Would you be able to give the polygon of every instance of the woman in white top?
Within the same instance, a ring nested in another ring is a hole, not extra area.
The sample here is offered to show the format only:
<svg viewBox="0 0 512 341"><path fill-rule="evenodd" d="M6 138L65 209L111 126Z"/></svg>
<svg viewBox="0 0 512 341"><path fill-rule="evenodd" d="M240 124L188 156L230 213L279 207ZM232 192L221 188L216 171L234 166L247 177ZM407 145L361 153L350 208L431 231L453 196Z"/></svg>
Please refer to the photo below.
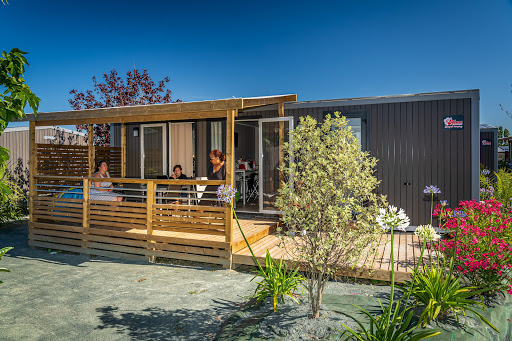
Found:
<svg viewBox="0 0 512 341"><path fill-rule="evenodd" d="M115 201L119 202L123 200L123 198L115 193L113 193L113 186L112 182L100 181L96 182L94 181L92 187L90 193L90 199L92 200L111 201ZM107 171L108 167L106 161L98 161L93 177L98 178L111 178Z"/></svg>

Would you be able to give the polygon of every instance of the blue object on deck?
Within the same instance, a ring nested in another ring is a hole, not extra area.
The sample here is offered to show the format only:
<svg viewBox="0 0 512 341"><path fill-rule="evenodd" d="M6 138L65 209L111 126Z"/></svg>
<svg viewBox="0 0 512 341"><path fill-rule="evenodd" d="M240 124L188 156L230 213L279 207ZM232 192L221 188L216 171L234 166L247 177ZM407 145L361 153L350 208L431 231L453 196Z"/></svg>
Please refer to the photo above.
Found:
<svg viewBox="0 0 512 341"><path fill-rule="evenodd" d="M61 198L78 199L82 199L83 197L82 190L84 189L80 188L71 188L65 193L64 193L60 196ZM79 193L76 193L77 192Z"/></svg>

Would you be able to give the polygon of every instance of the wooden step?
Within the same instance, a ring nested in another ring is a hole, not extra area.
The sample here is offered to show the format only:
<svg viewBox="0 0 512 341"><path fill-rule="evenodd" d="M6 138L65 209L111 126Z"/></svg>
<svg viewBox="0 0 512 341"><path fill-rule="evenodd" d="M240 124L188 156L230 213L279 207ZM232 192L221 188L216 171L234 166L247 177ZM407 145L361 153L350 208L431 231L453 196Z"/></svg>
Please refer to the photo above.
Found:
<svg viewBox="0 0 512 341"><path fill-rule="evenodd" d="M265 237L275 232L278 226L279 222L278 220L259 218L261 219L240 220L240 225L248 242L252 245L260 240ZM237 224L235 220L233 222L233 236L232 253L236 252L247 247L242 235Z"/></svg>

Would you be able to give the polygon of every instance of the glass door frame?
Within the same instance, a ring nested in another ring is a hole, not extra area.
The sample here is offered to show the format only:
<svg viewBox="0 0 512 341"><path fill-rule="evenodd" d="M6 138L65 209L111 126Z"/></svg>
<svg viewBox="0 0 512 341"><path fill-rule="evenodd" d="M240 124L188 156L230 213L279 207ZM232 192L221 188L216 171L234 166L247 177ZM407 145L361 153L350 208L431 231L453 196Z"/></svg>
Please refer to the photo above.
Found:
<svg viewBox="0 0 512 341"><path fill-rule="evenodd" d="M140 165L141 173L141 179L144 179L144 172L145 168L144 163L145 156L144 147L144 128L153 127L162 127L162 131L163 135L162 140L162 145L163 143L162 150L163 165L162 174L167 176L167 161L168 157L167 144L168 143L167 138L167 123L157 123L155 124L140 124L140 140L141 142L140 147L141 167Z"/></svg>
<svg viewBox="0 0 512 341"><path fill-rule="evenodd" d="M259 167L258 175L259 179L259 213L268 214L283 214L283 211L269 210L265 210L263 204L263 173L264 169L263 164L263 131L262 127L263 123L270 122L284 122L289 121L288 134L292 133L293 127L293 116L288 116L286 117L280 117L259 119L258 122L259 131L258 136L259 141L258 142L259 151L258 155ZM289 137L288 141L292 140Z"/></svg>

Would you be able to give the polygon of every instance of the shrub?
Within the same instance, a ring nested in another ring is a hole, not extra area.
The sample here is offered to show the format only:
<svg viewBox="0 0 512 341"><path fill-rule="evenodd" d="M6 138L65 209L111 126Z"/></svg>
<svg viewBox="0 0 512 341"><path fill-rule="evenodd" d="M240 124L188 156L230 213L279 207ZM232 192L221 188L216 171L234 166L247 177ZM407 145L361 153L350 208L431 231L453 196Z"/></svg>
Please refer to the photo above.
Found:
<svg viewBox="0 0 512 341"><path fill-rule="evenodd" d="M462 201L456 210L446 209L441 212L441 207L437 205L434 215L445 221L444 228L450 231L449 238L443 240L439 246L440 250L449 256L453 252L455 253L454 260L454 269L458 274L467 278L474 286L494 290L506 290L512 295L512 280L511 276L512 264L512 221L510 217L511 210L494 199L481 202L471 201ZM461 211L465 213L465 217L459 219L460 223L458 228L456 213Z"/></svg>
<svg viewBox="0 0 512 341"><path fill-rule="evenodd" d="M232 203L236 196L237 190L230 185L222 185L218 187L217 194L218 198L222 200L226 206L230 207L238 227L247 246L252 256L257 269L256 274L251 281L259 276L263 279L257 283L258 285L253 296L260 302L269 297L273 297L273 304L274 312L278 312L278 298L281 298L281 302L284 303L285 296L292 298L298 305L299 303L293 295L298 288L303 288L302 284L306 280L298 271L298 266L293 270L288 269L286 263L283 263L283 258L282 256L279 263L273 260L268 250L266 252L266 266L264 270L255 255L250 244L247 240L241 227Z"/></svg>
<svg viewBox="0 0 512 341"><path fill-rule="evenodd" d="M299 303L293 295L299 288L303 289L303 284L305 279L298 271L299 269L296 265L295 270L288 270L286 263L283 263L283 257L281 257L279 262L273 260L268 250L266 252L266 266L264 270L260 266L257 270L257 274L253 279L257 277L262 277L261 281L256 283L258 284L254 294L254 295L259 303L268 297L273 297L273 302L274 312L277 312L278 298L281 298L281 303L285 303L284 298L287 296L294 300L297 304Z"/></svg>
<svg viewBox="0 0 512 341"><path fill-rule="evenodd" d="M4 222L9 220L13 220L18 218L22 215L23 211L20 207L20 204L22 204L23 196L22 192L7 171L6 164L0 160L0 224Z"/></svg>
<svg viewBox="0 0 512 341"><path fill-rule="evenodd" d="M5 247L1 249L0 250L0 261L4 255L10 250L14 248L12 247ZM9 272L11 271L5 268L0 268L0 272ZM0 281L0 284L4 282Z"/></svg>
<svg viewBox="0 0 512 341"><path fill-rule="evenodd" d="M335 119L328 115L320 126L312 117L301 118L299 126L292 131L289 143L284 143L285 160L289 161L279 168L283 174L284 182L279 190L276 206L284 213L281 219L285 228L280 227L278 231L285 245L291 245L296 260L305 271L308 291L314 318L318 318L323 291L327 282L338 268L351 268L365 253L373 251L371 246L376 244L380 230L375 228L375 221L380 207L384 206L385 198L376 194L375 190L379 183L373 173L377 160L361 150L359 142L347 124L347 120L336 113Z"/></svg>
<svg viewBox="0 0 512 341"><path fill-rule="evenodd" d="M489 170L485 169L480 173L480 196L481 200L485 200L494 199L502 203L506 207L512 207L512 172L506 169L499 169L498 172L491 174Z"/></svg>

